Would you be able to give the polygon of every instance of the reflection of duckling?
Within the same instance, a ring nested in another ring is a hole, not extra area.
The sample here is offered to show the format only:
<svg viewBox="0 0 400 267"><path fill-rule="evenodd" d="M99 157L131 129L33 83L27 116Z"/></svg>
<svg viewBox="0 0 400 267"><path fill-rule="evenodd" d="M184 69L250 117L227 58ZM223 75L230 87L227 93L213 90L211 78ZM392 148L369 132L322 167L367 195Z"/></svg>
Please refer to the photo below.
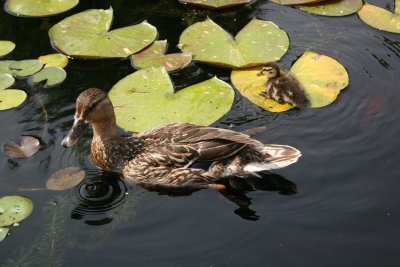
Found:
<svg viewBox="0 0 400 267"><path fill-rule="evenodd" d="M266 91L260 94L261 95L275 100L281 104L285 102L291 104L296 107L303 108L309 105L309 101L306 96L306 94L303 87L295 77L288 73L281 73L279 65L274 62L270 62L263 67L262 71L257 74L258 76L267 75L268 80L265 82Z"/></svg>

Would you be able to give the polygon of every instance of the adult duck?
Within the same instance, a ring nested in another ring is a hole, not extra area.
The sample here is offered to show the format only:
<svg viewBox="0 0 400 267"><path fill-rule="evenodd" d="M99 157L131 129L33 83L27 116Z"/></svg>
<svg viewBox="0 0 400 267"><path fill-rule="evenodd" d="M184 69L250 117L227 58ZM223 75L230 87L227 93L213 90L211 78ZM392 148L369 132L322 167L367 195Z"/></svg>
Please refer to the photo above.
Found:
<svg viewBox="0 0 400 267"><path fill-rule="evenodd" d="M113 105L105 92L96 88L90 88L80 94L76 102L76 111L73 126L63 140L62 145L66 147L73 146L84 132L87 126L91 123L93 130L93 137L91 145L91 158L94 164L103 170L121 173L126 180L130 182L152 185L206 187L222 177L235 176L246 177L267 170L279 168L295 163L302 154L296 149L285 145L265 145L249 136L264 130L261 127L239 132L223 129L195 125L187 123L176 123L153 128L144 132L127 137L118 135ZM213 162L208 170L189 167L196 162Z"/></svg>

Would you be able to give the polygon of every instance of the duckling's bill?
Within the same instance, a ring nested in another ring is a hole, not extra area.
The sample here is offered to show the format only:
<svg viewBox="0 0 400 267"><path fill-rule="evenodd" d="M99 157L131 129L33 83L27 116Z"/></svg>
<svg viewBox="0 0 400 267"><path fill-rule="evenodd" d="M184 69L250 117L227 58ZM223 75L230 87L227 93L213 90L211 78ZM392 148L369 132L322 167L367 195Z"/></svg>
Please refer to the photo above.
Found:
<svg viewBox="0 0 400 267"><path fill-rule="evenodd" d="M86 129L88 125L82 118L75 118L73 126L71 128L67 134L63 139L61 144L65 147L70 147L76 144L80 137L82 136Z"/></svg>

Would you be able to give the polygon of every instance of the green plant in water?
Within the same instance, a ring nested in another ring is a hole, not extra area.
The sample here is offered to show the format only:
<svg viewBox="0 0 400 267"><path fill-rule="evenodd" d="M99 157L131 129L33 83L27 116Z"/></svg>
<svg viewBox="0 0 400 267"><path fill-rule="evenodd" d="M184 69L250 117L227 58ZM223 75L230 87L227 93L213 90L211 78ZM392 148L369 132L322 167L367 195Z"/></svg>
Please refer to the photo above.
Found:
<svg viewBox="0 0 400 267"><path fill-rule="evenodd" d="M370 26L381 30L396 33L400 33L400 0L395 0L395 9L394 13L387 10L374 5L369 4L365 4L358 13L360 19Z"/></svg>

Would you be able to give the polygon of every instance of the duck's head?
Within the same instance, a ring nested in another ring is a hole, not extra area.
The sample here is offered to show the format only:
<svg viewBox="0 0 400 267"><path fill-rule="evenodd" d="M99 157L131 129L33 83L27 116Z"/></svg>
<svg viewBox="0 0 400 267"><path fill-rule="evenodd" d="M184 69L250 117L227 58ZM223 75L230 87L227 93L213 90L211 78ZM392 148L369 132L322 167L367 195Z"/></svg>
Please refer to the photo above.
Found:
<svg viewBox="0 0 400 267"><path fill-rule="evenodd" d="M74 145L82 135L86 129L89 124L98 124L111 123L115 121L115 116L113 107L111 102L109 98L105 92L97 88L89 88L83 92L79 95L76 101L76 110L74 118L74 122L72 127L65 137L63 139L61 144L65 147L70 147Z"/></svg>
<svg viewBox="0 0 400 267"><path fill-rule="evenodd" d="M261 76L266 75L268 79L269 78L275 78L279 76L280 76L280 68L278 64L274 62L270 62L266 64L258 74L257 72L257 76Z"/></svg>

